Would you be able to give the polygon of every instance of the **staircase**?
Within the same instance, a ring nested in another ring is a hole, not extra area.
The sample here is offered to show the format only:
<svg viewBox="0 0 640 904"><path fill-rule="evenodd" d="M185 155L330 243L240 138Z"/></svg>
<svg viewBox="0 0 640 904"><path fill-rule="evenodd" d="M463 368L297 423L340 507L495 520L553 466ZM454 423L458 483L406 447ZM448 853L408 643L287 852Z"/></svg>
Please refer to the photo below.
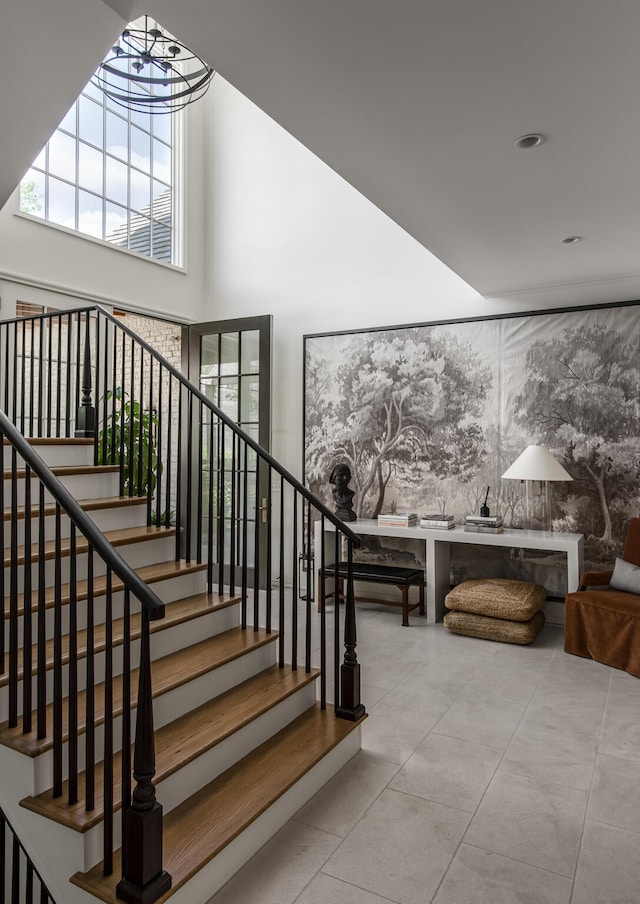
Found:
<svg viewBox="0 0 640 904"><path fill-rule="evenodd" d="M57 904L99 900L205 902L266 840L357 751L364 710L360 702L352 591L346 607L344 637L330 615L312 612L309 593L299 613L296 572L300 527L310 524L312 505L322 518L335 518L292 478L293 532L285 534L285 473L265 452L253 450L267 462L269 515L275 521L266 550L250 549L249 480L256 481L254 500L259 498L259 466L250 471L242 432L228 423L234 450L225 480L225 462L218 457L209 487L231 485L231 492L216 494L216 523L232 525L233 541L220 530L215 544L201 528L203 487L181 482L188 448L174 443L188 422L193 433L192 408L182 409L183 394L202 402L179 374L179 399L155 438L169 452L146 496L133 495L132 474L151 464L126 461L122 436L118 464L98 464L101 432L86 405L91 383L114 376L116 365L88 361L87 348L100 349L99 337L123 328L100 309L91 309L96 333L89 337L89 309L67 323L70 349L86 338L84 356L78 354L77 387L65 390L70 399L82 397L85 411L67 420L89 426L85 439L68 436L76 430L46 427L39 411L44 366L29 362L11 387L0 387L0 437L3 452L2 509L4 542L0 693L0 806ZM257 560L263 554L284 573L292 562L292 593L259 586ZM0 342L6 353L29 347L14 328ZM281 511L274 516L271 495L274 476L281 496ZM23 876L17 879L23 895L9 900L30 901ZM144 351L160 367L171 367L146 347ZM334 680L334 706L327 702L327 684ZM26 441L16 423L28 434L35 423L39 434Z"/></svg>

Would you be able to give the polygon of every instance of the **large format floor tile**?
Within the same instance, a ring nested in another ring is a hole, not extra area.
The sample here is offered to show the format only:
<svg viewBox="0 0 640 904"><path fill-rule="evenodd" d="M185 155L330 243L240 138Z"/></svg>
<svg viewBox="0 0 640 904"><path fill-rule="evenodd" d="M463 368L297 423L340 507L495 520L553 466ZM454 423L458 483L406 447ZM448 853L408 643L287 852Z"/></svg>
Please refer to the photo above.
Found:
<svg viewBox="0 0 640 904"><path fill-rule="evenodd" d="M571 879L475 848L462 845L434 900L434 904L569 904L571 891Z"/></svg>
<svg viewBox="0 0 640 904"><path fill-rule="evenodd" d="M465 836L465 843L538 867L570 877L574 875L587 802L587 793L534 780L498 770L480 804Z"/></svg>
<svg viewBox="0 0 640 904"><path fill-rule="evenodd" d="M387 789L375 802L323 867L323 872L401 904L423 904L435 893L441 878L456 850L469 821L469 813Z"/></svg>
<svg viewBox="0 0 640 904"><path fill-rule="evenodd" d="M453 635L441 625L430 625L412 613L410 629L401 627L397 610L358 607L358 653L362 666L362 699L370 714L363 727L363 748L212 900L214 904L429 904L640 904L640 680L604 665L563 653L563 629L547 624L532 646L524 647Z"/></svg>

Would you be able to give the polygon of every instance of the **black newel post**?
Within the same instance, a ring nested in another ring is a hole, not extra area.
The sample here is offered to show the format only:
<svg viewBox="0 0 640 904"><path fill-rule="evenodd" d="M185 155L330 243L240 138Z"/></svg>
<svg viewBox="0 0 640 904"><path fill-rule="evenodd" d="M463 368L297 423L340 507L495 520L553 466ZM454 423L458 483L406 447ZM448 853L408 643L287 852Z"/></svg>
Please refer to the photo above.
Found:
<svg viewBox="0 0 640 904"><path fill-rule="evenodd" d="M172 878L162 867L163 846L162 841L162 807L156 800L153 779L155 771L154 729L153 720L148 617L143 609L138 697L133 772L136 786L132 794L132 803L125 813L123 823L122 864L123 876L116 889L117 898L133 904L152 904L171 887ZM123 775L123 784L129 778Z"/></svg>
<svg viewBox="0 0 640 904"><path fill-rule="evenodd" d="M84 351L82 368L80 377L81 393L81 401L77 413L75 437L80 438L94 438L96 426L95 409L92 405L91 351L90 342L90 315L87 311Z"/></svg>
<svg viewBox="0 0 640 904"><path fill-rule="evenodd" d="M348 541L348 564L345 615L344 642L345 650L344 658L341 668L341 691L340 704L336 710L336 716L356 722L365 714L365 709L360 700L360 669L355 650L357 644L352 565L352 543Z"/></svg>

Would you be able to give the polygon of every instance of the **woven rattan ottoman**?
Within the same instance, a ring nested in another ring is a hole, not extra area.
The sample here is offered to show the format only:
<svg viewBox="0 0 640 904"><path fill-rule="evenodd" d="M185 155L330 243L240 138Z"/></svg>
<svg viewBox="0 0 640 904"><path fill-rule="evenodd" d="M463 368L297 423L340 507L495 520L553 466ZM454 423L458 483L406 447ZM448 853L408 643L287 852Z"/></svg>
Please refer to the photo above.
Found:
<svg viewBox="0 0 640 904"><path fill-rule="evenodd" d="M534 641L545 621L544 615L541 610L546 598L546 589L540 585L527 582L495 578L497 579L471 579L458 585L445 597L445 604L450 611L444 617L444 625L454 633L509 643L528 644Z"/></svg>

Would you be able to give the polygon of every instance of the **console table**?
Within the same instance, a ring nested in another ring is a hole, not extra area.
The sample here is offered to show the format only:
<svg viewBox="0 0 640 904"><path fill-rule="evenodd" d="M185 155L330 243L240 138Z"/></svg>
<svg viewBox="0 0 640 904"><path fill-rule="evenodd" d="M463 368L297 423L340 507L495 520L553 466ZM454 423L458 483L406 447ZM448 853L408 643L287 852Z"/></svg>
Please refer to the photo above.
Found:
<svg viewBox="0 0 640 904"><path fill-rule="evenodd" d="M459 525L449 530L395 527L379 527L376 520L360 519L347 525L359 535L373 535L381 537L400 537L421 540L425 545L426 608L428 622L440 621L446 612L444 598L450 589L450 544L463 543L481 546L508 547L566 553L567 585L569 593L578 588L580 574L583 570L583 535L578 533L509 529L497 534L469 532ZM332 564L335 545L329 538L335 534L335 527L325 520L325 565ZM563 623L563 605L556 604L549 607L547 614L551 622ZM315 523L316 564L321 541L321 521Z"/></svg>

